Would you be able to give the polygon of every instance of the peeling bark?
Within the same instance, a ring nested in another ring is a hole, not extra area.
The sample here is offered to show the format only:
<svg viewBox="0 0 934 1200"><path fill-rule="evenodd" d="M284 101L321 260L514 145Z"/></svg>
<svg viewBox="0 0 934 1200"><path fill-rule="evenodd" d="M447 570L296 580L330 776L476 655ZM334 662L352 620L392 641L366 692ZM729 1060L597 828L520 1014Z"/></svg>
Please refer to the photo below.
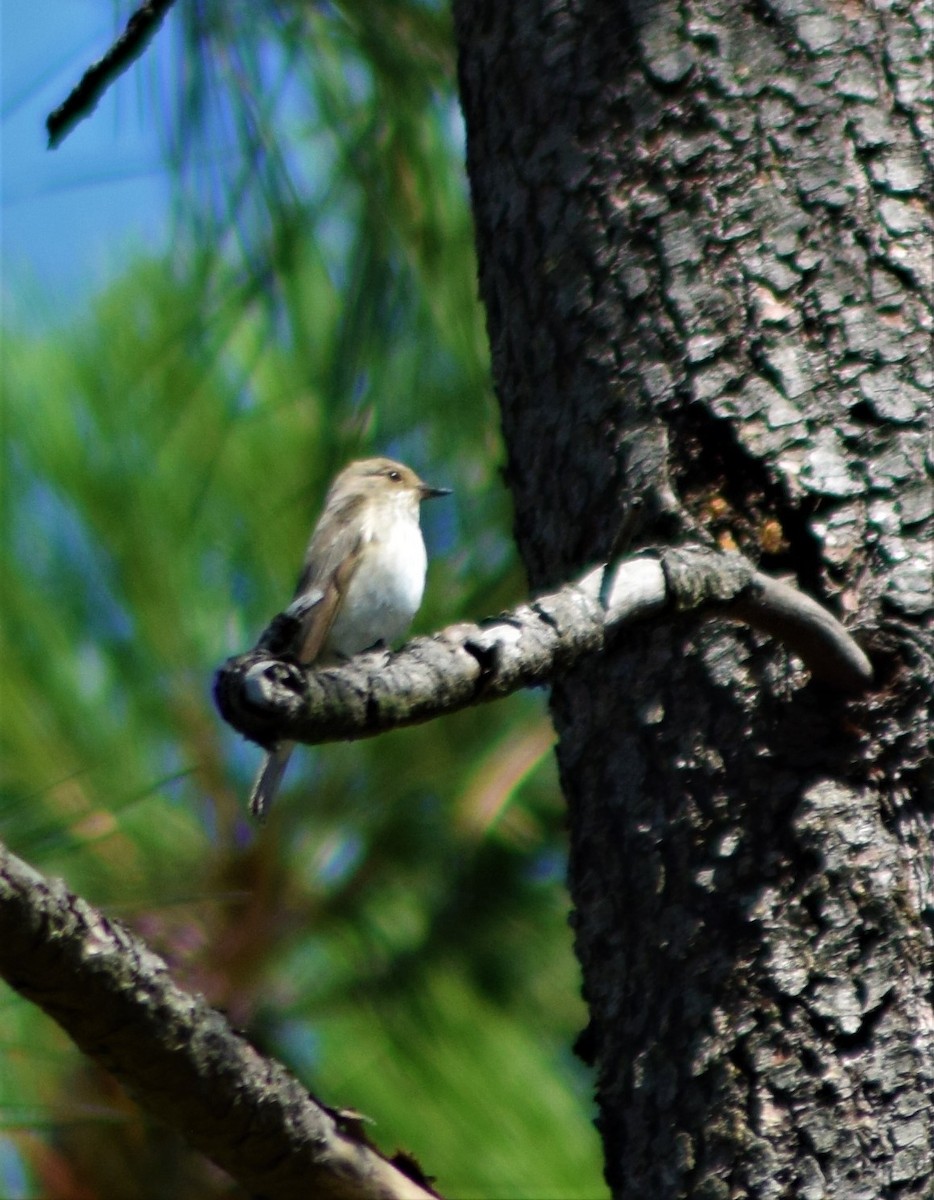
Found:
<svg viewBox="0 0 934 1200"><path fill-rule="evenodd" d="M925 477L926 407L932 389L930 5L854 6L823 3L620 3L616 0L521 0L507 4L454 2L479 264L521 550L534 587L544 588L607 556L635 513L637 543L681 539L698 529L795 580L882 648L880 687L868 700L841 701L804 687L775 646L747 632L655 622L556 678L552 698L562 782L570 808L573 920L592 1018L579 1049L595 1066L608 1181L619 1198L929 1197L934 1187L934 1067L932 805L926 786L932 496Z"/></svg>

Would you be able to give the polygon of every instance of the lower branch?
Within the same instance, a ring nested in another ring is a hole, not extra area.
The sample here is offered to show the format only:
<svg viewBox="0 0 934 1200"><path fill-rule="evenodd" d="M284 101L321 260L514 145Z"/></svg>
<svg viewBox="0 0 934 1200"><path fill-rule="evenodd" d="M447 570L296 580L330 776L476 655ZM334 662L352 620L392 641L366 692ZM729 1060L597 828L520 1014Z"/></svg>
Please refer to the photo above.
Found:
<svg viewBox="0 0 934 1200"><path fill-rule="evenodd" d="M290 654L299 624L301 600L274 620L252 652L230 659L217 674L214 691L221 716L247 737L270 749L281 739L311 744L370 736L503 696L525 687L544 684L583 655L601 650L611 634L636 621L668 612L696 611L701 617L724 617L741 621L770 633L801 657L813 675L843 691L863 691L872 680L872 664L847 631L827 610L793 587L759 573L743 556L693 547L642 555L592 570L575 583L499 617L476 624L456 624L429 638L415 638L398 653L367 652L340 666L321 669L299 665Z"/></svg>
<svg viewBox="0 0 934 1200"><path fill-rule="evenodd" d="M424 1181L411 1178L359 1137L355 1124L318 1102L278 1063L263 1056L200 996L187 993L172 983L166 964L133 933L66 890L60 881L48 881L0 844L0 973L12 987L51 1016L84 1052L114 1074L146 1110L169 1125L231 1175L252 1195L288 1200L424 1200L436 1195Z"/></svg>

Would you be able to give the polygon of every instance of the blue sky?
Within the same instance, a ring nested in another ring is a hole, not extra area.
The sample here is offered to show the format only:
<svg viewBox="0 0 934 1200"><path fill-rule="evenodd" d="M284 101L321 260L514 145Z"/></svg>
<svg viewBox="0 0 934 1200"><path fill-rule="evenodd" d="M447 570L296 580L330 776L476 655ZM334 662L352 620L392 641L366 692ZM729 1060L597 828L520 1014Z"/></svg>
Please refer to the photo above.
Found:
<svg viewBox="0 0 934 1200"><path fill-rule="evenodd" d="M28 324L42 324L73 312L112 275L126 265L128 251L161 249L168 236L170 181L163 159L158 95L167 77L176 35L171 11L147 51L109 90L91 117L78 125L55 151L48 150L44 124L47 114L62 101L90 63L103 54L124 22L116 20L112 0L0 0L0 273L5 307Z"/></svg>

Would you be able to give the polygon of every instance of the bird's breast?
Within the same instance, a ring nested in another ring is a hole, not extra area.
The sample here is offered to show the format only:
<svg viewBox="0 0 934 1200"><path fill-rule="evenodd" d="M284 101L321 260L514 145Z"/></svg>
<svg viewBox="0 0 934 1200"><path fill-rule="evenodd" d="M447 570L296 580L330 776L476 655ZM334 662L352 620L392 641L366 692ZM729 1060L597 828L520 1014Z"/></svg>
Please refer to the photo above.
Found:
<svg viewBox="0 0 934 1200"><path fill-rule="evenodd" d="M390 643L406 634L422 599L427 565L425 546L417 519L400 516L381 528L366 527L360 561L349 584L328 638L329 650L348 657L382 642Z"/></svg>

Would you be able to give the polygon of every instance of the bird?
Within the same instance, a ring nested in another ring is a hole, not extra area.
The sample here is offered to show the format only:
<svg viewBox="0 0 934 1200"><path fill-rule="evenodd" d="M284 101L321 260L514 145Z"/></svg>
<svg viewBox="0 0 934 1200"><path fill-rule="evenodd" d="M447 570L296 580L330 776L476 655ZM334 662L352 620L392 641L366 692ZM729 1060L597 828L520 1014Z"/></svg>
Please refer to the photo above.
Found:
<svg viewBox="0 0 934 1200"><path fill-rule="evenodd" d="M303 601L301 627L296 639L296 657L302 665L334 663L381 644L389 644L406 634L422 599L428 560L419 521L421 501L450 494L450 489L429 486L410 467L389 458L377 457L351 462L334 478L308 545L294 600ZM277 791L296 743L283 740L267 754L254 783L248 802L254 818L263 820Z"/></svg>

